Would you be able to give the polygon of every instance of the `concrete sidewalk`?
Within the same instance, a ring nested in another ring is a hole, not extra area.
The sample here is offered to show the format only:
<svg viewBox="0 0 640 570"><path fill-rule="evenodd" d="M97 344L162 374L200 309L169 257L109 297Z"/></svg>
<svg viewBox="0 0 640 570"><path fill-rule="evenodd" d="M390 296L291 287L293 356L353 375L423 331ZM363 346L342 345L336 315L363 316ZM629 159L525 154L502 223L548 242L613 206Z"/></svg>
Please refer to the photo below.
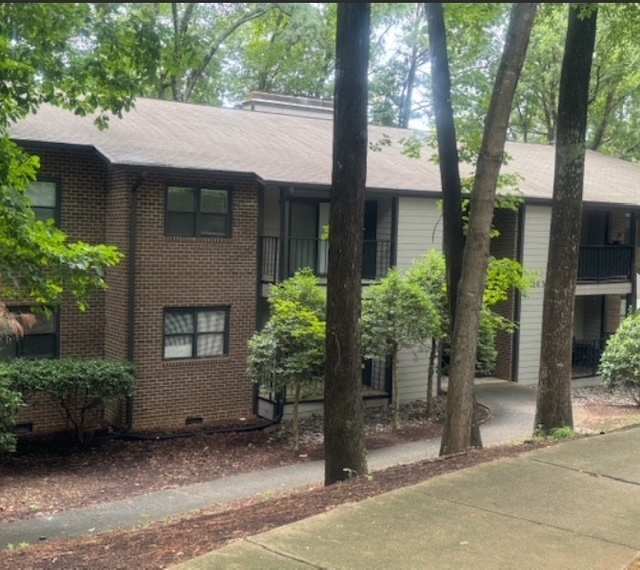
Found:
<svg viewBox="0 0 640 570"><path fill-rule="evenodd" d="M305 464L281 467L143 495L88 508L76 509L51 515L0 523L0 549L4 549L8 544L37 543L43 540L49 541L119 529L145 525L152 521L164 520L206 508L244 499L322 483L324 478L324 466L322 460ZM534 387L527 387L504 381L489 380L477 382L477 400L490 409L492 417L482 428L483 443L487 446L527 439L533 431L536 391ZM440 437L368 452L368 463L371 471L436 457L439 453Z"/></svg>
<svg viewBox="0 0 640 570"><path fill-rule="evenodd" d="M518 458L501 460L442 476L420 484L347 506L243 540L217 551L177 566L175 570L233 569L252 570L278 570L314 568L354 570L397 569L488 569L607 570L622 569L637 556L640 544L640 428L571 441L532 452Z"/></svg>

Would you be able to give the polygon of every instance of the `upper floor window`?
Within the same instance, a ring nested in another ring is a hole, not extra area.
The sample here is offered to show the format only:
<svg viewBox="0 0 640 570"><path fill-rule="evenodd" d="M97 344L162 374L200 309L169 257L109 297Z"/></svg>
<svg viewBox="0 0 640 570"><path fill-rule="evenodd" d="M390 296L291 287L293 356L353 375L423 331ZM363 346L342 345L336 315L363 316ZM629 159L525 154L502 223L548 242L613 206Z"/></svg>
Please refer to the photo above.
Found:
<svg viewBox="0 0 640 570"><path fill-rule="evenodd" d="M57 186L55 182L38 181L30 184L25 193L27 197L31 200L33 210L37 219L44 222L50 219L57 220Z"/></svg>
<svg viewBox="0 0 640 570"><path fill-rule="evenodd" d="M230 237L230 195L229 190L221 189L182 187L172 186L167 188L166 213L166 235L172 236L223 237Z"/></svg>
<svg viewBox="0 0 640 570"><path fill-rule="evenodd" d="M36 321L34 325L28 328L25 335L20 338L11 337L5 342L0 343L0 359L20 357L29 358L55 358L58 356L57 343L57 319L55 315L48 316L42 313L34 313ZM31 313L29 307L11 307L10 311L15 314L26 313Z"/></svg>
<svg viewBox="0 0 640 570"><path fill-rule="evenodd" d="M189 359L219 356L228 354L229 318L229 307L210 307L212 308L182 309L166 309L164 315L164 359Z"/></svg>

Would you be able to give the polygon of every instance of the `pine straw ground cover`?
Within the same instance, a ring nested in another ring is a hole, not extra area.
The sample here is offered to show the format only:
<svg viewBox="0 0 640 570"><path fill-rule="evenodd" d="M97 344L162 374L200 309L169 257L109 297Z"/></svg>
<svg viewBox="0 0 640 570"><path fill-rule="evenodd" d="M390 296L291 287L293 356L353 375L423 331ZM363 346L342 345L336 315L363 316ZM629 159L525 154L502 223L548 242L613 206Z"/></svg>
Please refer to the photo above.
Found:
<svg viewBox="0 0 640 570"><path fill-rule="evenodd" d="M40 516L81 506L85 506L250 471L322 458L321 419L312 418L304 423L302 450L295 455L290 448L290 427L286 424L275 431L216 435L195 434L191 437L153 442L143 441L111 441L84 453L55 451L26 453L6 461L0 468L0 520ZM0 567L19 569L160 569L221 547L232 541L329 510L341 504L355 502L446 473L505 457L512 457L552 443L545 441L533 441L521 445L492 447L454 456L376 471L372 477L355 477L343 483L326 488L318 485L229 504L156 523L141 522L136 528L73 539L40 543L36 545L14 545L0 554ZM582 408L582 430L600 432L640 423L640 412L623 393L609 394L599 388L574 389L574 405ZM432 420L425 419L422 404L403 406L400 430L391 432L389 409L367 411L367 444L369 449L438 436L441 432L440 416Z"/></svg>

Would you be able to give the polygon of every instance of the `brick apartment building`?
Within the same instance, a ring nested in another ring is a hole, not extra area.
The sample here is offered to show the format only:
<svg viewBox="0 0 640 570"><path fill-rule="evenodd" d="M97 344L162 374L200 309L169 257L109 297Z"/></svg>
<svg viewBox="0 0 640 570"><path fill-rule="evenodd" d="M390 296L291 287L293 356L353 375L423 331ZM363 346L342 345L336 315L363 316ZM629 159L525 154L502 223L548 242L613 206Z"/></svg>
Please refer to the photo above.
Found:
<svg viewBox="0 0 640 570"><path fill-rule="evenodd" d="M107 419L135 430L175 429L192 423L213 424L218 421L250 417L257 409L255 388L246 375L247 341L264 320L270 285L310 264L322 278L326 270L326 243L321 240L322 227L328 222L332 127L325 105L290 99L253 97L247 111L142 99L122 120L112 119L109 129L100 132L90 120L50 106L11 128L13 140L42 159L38 182L31 191L37 215L54 218L71 239L116 245L126 259L107 273L108 291L94 294L88 312L80 313L71 302L50 322L42 322L24 340L9 346L10 356L99 357L131 360L138 367L138 386L132 399ZM576 307L578 334L598 340L615 329L626 307L635 303L635 261L640 167L589 152L585 190L584 257ZM403 155L400 142L409 131L371 126L364 237L363 286L382 278L389 266L410 267L412 260L431 248L441 249L440 182L438 166L427 158L416 160ZM494 255L514 257L542 273L539 285L526 299L514 295L503 311L522 323L518 334L500 336L497 376L523 382L536 380L542 293L548 243L553 148L511 143L507 151L514 157L508 168L524 176L520 188L525 201L519 212L497 211L495 223L502 233L492 246ZM403 402L425 397L427 355L406 351L399 356L398 381ZM30 424L35 432L62 429L61 419L47 408L33 404L22 411L18 422ZM383 372L370 372L369 385L388 398L391 392ZM390 146L376 144L389 138L395 142Z"/></svg>

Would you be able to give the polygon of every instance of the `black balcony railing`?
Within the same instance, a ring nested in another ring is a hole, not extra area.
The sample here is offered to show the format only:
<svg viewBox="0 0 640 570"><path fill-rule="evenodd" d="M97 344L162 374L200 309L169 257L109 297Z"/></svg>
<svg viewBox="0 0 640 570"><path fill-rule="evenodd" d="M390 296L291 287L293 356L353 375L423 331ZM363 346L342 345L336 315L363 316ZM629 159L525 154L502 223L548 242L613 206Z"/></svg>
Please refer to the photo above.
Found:
<svg viewBox="0 0 640 570"><path fill-rule="evenodd" d="M600 282L607 281L615 281L630 280L633 274L635 250L634 246L610 245L590 245L580 247L578 273L578 281Z"/></svg>
<svg viewBox="0 0 640 570"><path fill-rule="evenodd" d="M392 366L391 357L383 360L367 360L363 361L362 380L362 394L364 398L371 397L390 397L392 389ZM261 399L270 402L290 403L294 400L293 389L283 389L277 379L271 376L265 376L258 381L258 394ZM303 384L301 396L301 402L322 401L324 397L324 381L320 380Z"/></svg>
<svg viewBox="0 0 640 570"><path fill-rule="evenodd" d="M285 242L284 261L284 278L290 277L298 270L309 267L320 277L326 276L328 265L328 240L304 238L290 238ZM392 242L383 240L364 240L363 245L362 278L369 280L378 280L384 277L391 266L392 258ZM279 237L262 237L262 282L275 283L283 279L280 260L281 252Z"/></svg>

